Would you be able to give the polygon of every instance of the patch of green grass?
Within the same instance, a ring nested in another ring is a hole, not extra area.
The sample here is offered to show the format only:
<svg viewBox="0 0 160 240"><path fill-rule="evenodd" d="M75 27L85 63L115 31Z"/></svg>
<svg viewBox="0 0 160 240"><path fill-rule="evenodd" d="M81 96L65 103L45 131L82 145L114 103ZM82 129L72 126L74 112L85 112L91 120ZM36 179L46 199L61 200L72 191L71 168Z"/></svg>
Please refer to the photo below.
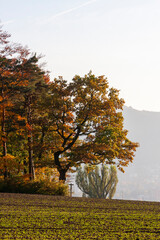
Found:
<svg viewBox="0 0 160 240"><path fill-rule="evenodd" d="M0 193L0 239L43 239L70 240L78 239L109 239L113 240L126 239L132 240L151 239L160 239L160 203L152 202L131 201L117 200L104 200L81 198L74 198L38 195L16 194L12 194Z"/></svg>

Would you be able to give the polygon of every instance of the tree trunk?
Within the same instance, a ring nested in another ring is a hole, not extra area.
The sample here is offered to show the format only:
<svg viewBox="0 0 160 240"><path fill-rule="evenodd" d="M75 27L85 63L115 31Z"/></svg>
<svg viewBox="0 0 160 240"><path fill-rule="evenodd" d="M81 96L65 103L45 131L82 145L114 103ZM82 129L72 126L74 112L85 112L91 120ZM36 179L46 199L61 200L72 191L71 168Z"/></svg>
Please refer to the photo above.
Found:
<svg viewBox="0 0 160 240"><path fill-rule="evenodd" d="M27 168L26 170L27 164L26 160L25 159L23 163L24 167L23 173L26 174L27 174Z"/></svg>
<svg viewBox="0 0 160 240"><path fill-rule="evenodd" d="M40 161L42 157L43 151L43 145L44 141L45 133L44 129L42 127L42 133L40 143L40 150L38 158L39 160Z"/></svg>
<svg viewBox="0 0 160 240"><path fill-rule="evenodd" d="M60 175L59 176L59 181L63 181L65 184L66 178L66 173L68 169L66 169L62 168L61 163L60 165L59 157L61 153L60 151L55 153L54 154L54 158L55 164Z"/></svg>
<svg viewBox="0 0 160 240"><path fill-rule="evenodd" d="M32 128L31 115L32 117L31 110L31 96L29 96L28 99L28 110L27 114L28 130L28 146L29 162L29 170L30 180L34 180L35 176L34 162L33 157L33 141L32 132Z"/></svg>
<svg viewBox="0 0 160 240"><path fill-rule="evenodd" d="M59 181L63 181L65 184L66 178L66 170L64 169L60 169L62 170L58 170L60 174L59 179Z"/></svg>
<svg viewBox="0 0 160 240"><path fill-rule="evenodd" d="M34 166L33 155L33 151L32 146L33 142L32 135L32 131L28 131L28 146L29 160L29 170L30 180L34 180L35 176Z"/></svg>
<svg viewBox="0 0 160 240"><path fill-rule="evenodd" d="M2 128L1 126L2 134L2 138L3 152L3 156L4 158L7 154L7 144L6 139L5 124L5 109L4 104L3 102L2 117ZM5 180L8 176L8 172L7 169L6 158L4 161L4 178ZM2 97L4 103L4 97L3 86L2 88Z"/></svg>

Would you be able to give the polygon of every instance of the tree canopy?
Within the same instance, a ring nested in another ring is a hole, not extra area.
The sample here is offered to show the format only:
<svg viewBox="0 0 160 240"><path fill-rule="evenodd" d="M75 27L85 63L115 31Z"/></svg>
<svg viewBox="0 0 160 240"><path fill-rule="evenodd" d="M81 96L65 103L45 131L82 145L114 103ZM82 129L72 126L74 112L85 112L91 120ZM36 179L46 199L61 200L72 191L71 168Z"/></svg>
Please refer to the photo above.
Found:
<svg viewBox="0 0 160 240"><path fill-rule="evenodd" d="M84 163L97 164L101 163L114 164L122 171L124 166L127 166L133 159L138 144L129 140L127 136L128 131L124 129L122 112L124 104L124 100L119 97L119 90L109 87L108 79L104 76L95 76L91 71L83 77L77 75L69 82L60 77L51 81L48 75L39 64L39 57L32 53L27 49L15 44L11 45L8 40L10 35L0 29L0 90L1 138L1 161L0 168L4 178L8 177L12 173L8 164L15 161L17 165L17 174L29 173L30 179L34 179L35 173L35 167L43 167L47 166L57 168L59 175L59 179L65 181L67 171Z"/></svg>
<svg viewBox="0 0 160 240"><path fill-rule="evenodd" d="M49 113L48 117L52 121L51 127L53 134L53 140L52 147L54 155L54 162L60 174L60 179L65 180L65 174L71 167L80 165L82 163L96 164L101 163L116 164L118 168L122 171L124 166L128 166L129 162L133 162L134 153L138 144L131 141L127 138L127 133L128 131L123 128L123 120L122 111L124 103L124 100L119 98L119 91L113 88L109 88L108 82L106 76L96 76L90 72L83 77L76 75L70 83L62 79L64 78L55 79L50 85L50 104L48 109Z"/></svg>

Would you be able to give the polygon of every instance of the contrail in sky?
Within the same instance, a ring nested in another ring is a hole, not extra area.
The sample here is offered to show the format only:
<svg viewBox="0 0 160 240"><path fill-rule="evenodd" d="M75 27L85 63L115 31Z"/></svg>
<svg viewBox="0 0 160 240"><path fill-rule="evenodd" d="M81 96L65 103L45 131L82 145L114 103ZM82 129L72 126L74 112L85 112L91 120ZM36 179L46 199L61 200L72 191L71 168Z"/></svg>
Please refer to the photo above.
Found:
<svg viewBox="0 0 160 240"><path fill-rule="evenodd" d="M0 25L6 25L14 22L14 20L10 20L2 22L0 20Z"/></svg>
<svg viewBox="0 0 160 240"><path fill-rule="evenodd" d="M64 11L58 13L49 18L45 21L42 23L47 23L52 21L52 20L56 18L64 15L77 10L90 4L93 4L91 3L98 1L96 0L91 0L87 2L80 5L76 7L74 7Z"/></svg>

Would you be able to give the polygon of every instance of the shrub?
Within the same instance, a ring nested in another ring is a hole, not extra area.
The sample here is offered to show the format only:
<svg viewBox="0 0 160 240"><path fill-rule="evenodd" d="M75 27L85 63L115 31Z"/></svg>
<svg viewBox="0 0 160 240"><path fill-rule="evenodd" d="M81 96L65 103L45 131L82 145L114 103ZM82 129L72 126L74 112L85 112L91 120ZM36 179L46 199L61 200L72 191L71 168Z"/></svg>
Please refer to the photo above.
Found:
<svg viewBox="0 0 160 240"><path fill-rule="evenodd" d="M61 182L50 181L46 180L36 181L24 181L24 179L20 177L16 177L12 178L9 178L4 180L0 179L0 192L17 193L37 194L54 195L59 195L63 196L68 195L68 186L64 184Z"/></svg>

